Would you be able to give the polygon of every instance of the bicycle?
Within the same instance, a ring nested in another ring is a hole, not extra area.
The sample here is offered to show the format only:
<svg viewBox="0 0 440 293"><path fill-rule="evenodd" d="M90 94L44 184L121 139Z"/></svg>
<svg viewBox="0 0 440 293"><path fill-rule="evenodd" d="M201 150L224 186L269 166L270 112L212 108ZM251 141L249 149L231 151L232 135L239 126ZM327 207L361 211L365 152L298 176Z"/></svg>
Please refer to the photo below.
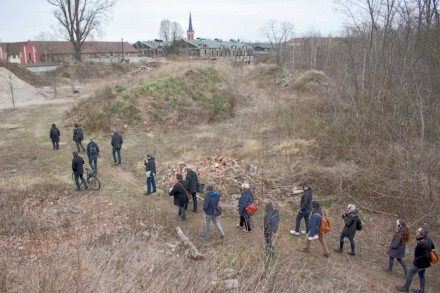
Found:
<svg viewBox="0 0 440 293"><path fill-rule="evenodd" d="M99 180L96 175L92 170L91 173L89 168L85 168L86 172L86 178L85 178L88 185L92 190L99 190L101 185ZM75 185L76 185L74 172L72 172L72 179ZM80 179L80 186L84 184L83 183Z"/></svg>

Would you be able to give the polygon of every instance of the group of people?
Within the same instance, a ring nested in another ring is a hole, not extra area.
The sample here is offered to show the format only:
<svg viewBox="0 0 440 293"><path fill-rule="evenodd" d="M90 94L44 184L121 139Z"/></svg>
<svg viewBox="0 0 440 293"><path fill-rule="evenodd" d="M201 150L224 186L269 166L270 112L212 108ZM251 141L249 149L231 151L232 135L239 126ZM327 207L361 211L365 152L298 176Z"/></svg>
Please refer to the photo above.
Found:
<svg viewBox="0 0 440 293"><path fill-rule="evenodd" d="M100 150L98 145L93 138L90 138L88 143L84 149L83 145L84 135L82 128L75 122L73 132L73 140L77 146L77 151L72 152L73 156L72 163L72 170L75 177L76 191L80 191L81 181L87 190L87 183L83 176L84 172L84 160L79 154L81 151L86 152L90 167L96 175L98 172L98 161ZM114 165L121 165L121 151L123 140L121 136L115 128L112 135L111 142ZM52 142L54 151L59 149L59 143L61 134L56 124L52 124L49 136ZM155 184L154 186L154 193L155 191Z"/></svg>
<svg viewBox="0 0 440 293"><path fill-rule="evenodd" d="M403 268L406 280L405 285L395 287L399 292L408 292L415 274L419 276L419 289L410 289L414 292L424 292L425 284L425 274L426 268L430 267L430 252L436 247L428 235L428 227L421 227L416 230L416 238L417 242L414 252L414 258L412 266L409 271L403 258L408 252L407 244L410 237L409 230L404 220L399 219L396 223L396 228L387 253L389 257L386 272L392 272L395 258ZM296 236L307 235L304 248L298 250L310 254L310 246L312 241L318 239L323 249L325 257L330 257L330 252L323 232L320 231L321 224L325 215L321 209L319 201L313 201L312 191L307 179L303 178L298 185L302 190L300 206L296 218L294 230L290 230L290 234ZM169 192L169 195L174 197L174 204L178 206L178 220L186 221L186 212L190 200L193 200L193 212L198 213L197 193L199 184L197 174L191 166L187 166L185 181L182 174L176 174L174 185ZM73 140L76 144L78 151L73 152L72 169L75 175L76 190L80 191L80 179L87 189L87 184L83 176L83 170L84 160L78 154L81 150L87 154L91 168L95 173L99 172L97 162L100 150L96 142L91 138L85 149L82 143L84 138L83 131L76 123L73 132ZM362 230L362 226L358 210L354 204L348 204L346 211L342 215L344 226L339 238L339 247L333 250L338 253L343 253L345 238L349 239L351 250L346 253L355 257L355 236L357 231ZM220 196L210 184L207 189L203 204L203 211L205 215L205 231L200 236L207 239L210 235L210 222L212 221L220 234L220 238L224 238L225 234L219 221L221 210L219 206ZM252 231L252 216L254 209L249 209L250 205L255 205L254 197L249 184L245 182L241 185L242 191L238 204L239 222L236 226L247 233ZM266 247L266 251L271 258L274 254L273 237L278 230L280 214L271 201L266 200L263 229ZM146 172L146 183L147 189L144 195L149 195L156 192L156 185L155 181L156 171L155 159L151 154L147 154L144 161ZM118 132L114 130L111 142L114 165L121 165L121 148L124 141ZM60 131L53 123L49 133L55 151L59 149ZM300 232L301 222L304 218L305 230Z"/></svg>

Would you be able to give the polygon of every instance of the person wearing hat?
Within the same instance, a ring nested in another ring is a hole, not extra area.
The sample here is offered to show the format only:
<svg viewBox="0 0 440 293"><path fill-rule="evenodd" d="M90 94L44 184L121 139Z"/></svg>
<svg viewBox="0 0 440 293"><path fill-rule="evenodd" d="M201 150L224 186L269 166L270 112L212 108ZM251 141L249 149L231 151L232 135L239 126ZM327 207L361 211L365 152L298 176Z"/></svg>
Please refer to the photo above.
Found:
<svg viewBox="0 0 440 293"><path fill-rule="evenodd" d="M97 173L97 163L99 155L100 149L99 151L99 147L97 144L93 139L94 138L90 138L90 140L86 147L86 152L88 157L89 163L90 166L94 173Z"/></svg>
<svg viewBox="0 0 440 293"><path fill-rule="evenodd" d="M407 274L407 267L405 261L402 259L405 255L405 251L407 250L406 245L409 239L409 230L404 220L400 219L396 221L396 227L389 249L387 253L389 257L389 261L388 268L385 269L385 271L391 273L393 268L394 258L400 263L404 271L405 277Z"/></svg>
<svg viewBox="0 0 440 293"><path fill-rule="evenodd" d="M413 292L423 293L425 288L425 274L426 268L430 267L430 258L429 254L431 250L435 248L435 247L432 241L427 235L428 231L426 227L421 229L421 227L416 230L416 237L417 243L414 252L414 256L413 265L407 274L405 284L402 286L396 286L396 289L400 292L408 292L410 288L414 275L418 273L419 279L419 289L412 289Z"/></svg>
<svg viewBox="0 0 440 293"><path fill-rule="evenodd" d="M218 217L214 213L215 208L219 207L219 203L220 195L216 192L214 191L212 186L208 186L207 189L208 192L204 200L203 209L203 210L205 214L205 228L206 228L205 232L201 234L202 239L203 238L208 238L210 234L210 223L212 219L212 221L220 234L220 238L223 239L225 234L224 233L221 226L220 222L218 221Z"/></svg>
<svg viewBox="0 0 440 293"><path fill-rule="evenodd" d="M305 231L302 231L302 234L307 234L309 231L309 223L310 215L312 208L311 204L312 202L312 190L310 187L306 178L302 178L300 182L299 187L303 189L303 193L301 199L300 208L297 215L296 220L295 230L290 230L290 234L297 236L300 236L300 224L302 219L304 218L306 229L305 227Z"/></svg>
<svg viewBox="0 0 440 293"><path fill-rule="evenodd" d="M155 159L151 154L147 154L145 159L144 164L146 167L146 179L147 191L143 193L145 194L143 195L149 195L156 192L156 187L155 180L156 170Z"/></svg>
<svg viewBox="0 0 440 293"><path fill-rule="evenodd" d="M77 123L74 124L73 137L73 141L75 141L78 150L78 154L81 150L82 149L84 153L85 149L82 143L82 141L84 138L83 132L82 130Z"/></svg>
<svg viewBox="0 0 440 293"><path fill-rule="evenodd" d="M117 129L114 129L111 141L112 151L113 158L114 162L114 165L120 165L121 163L121 154L120 152L122 147L123 141L122 137L121 136L118 132ZM116 158L116 153L118 154L118 158Z"/></svg>
<svg viewBox="0 0 440 293"><path fill-rule="evenodd" d="M59 149L59 144L60 132L58 128L57 129L56 124L52 124L52 126L50 130L50 138L52 142L54 151Z"/></svg>
<svg viewBox="0 0 440 293"><path fill-rule="evenodd" d="M194 172L193 167L188 165L186 168L187 172L185 180L186 180L186 187L188 191L192 196L193 202L193 208L192 212L197 213L198 204L197 201L197 186L198 178L196 172Z"/></svg>

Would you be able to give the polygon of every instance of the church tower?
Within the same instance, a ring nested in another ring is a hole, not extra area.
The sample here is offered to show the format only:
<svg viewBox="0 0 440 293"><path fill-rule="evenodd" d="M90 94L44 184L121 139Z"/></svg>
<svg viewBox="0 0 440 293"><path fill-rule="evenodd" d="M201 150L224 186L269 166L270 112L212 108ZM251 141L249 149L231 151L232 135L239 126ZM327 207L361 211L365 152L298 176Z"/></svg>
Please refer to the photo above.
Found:
<svg viewBox="0 0 440 293"><path fill-rule="evenodd" d="M187 40L194 40L194 29L193 31L192 22L191 13L190 11L189 22L189 26L187 32Z"/></svg>

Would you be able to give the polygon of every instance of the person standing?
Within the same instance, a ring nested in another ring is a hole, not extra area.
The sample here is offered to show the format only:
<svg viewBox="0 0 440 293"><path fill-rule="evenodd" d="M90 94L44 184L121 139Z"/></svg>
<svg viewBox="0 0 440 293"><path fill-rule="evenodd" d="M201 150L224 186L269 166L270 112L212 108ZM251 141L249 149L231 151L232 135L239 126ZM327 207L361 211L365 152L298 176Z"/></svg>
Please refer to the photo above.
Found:
<svg viewBox="0 0 440 293"><path fill-rule="evenodd" d="M267 201L266 204L266 213L264 217L264 234L266 246L266 251L268 254L268 256L273 257L274 253L273 240L273 234L274 234L278 231L279 223L279 213L277 209L274 209L273 204L271 201Z"/></svg>
<svg viewBox="0 0 440 293"><path fill-rule="evenodd" d="M396 223L396 229L387 253L389 257L389 261L388 268L384 270L391 273L393 268L394 258L400 263L404 271L405 276L407 276L407 267L403 258L405 254L406 249L406 244L409 239L409 230L404 221L399 219Z"/></svg>
<svg viewBox="0 0 440 293"><path fill-rule="evenodd" d="M191 194L193 201L194 206L192 211L197 214L197 207L198 209L197 200L197 186L198 178L196 172L194 172L192 167L187 165L186 170L187 168L186 181L186 186L189 193Z"/></svg>
<svg viewBox="0 0 440 293"><path fill-rule="evenodd" d="M77 152L73 152L72 166L72 170L74 174L76 186L76 191L80 191L80 179L84 185L86 189L88 188L86 180L83 177L83 168L84 162L83 157L79 156Z"/></svg>
<svg viewBox="0 0 440 293"><path fill-rule="evenodd" d="M354 238L357 230L357 223L359 220L359 212L354 204L348 204L346 212L342 215L342 217L344 221L344 227L342 232L340 236L340 245L339 249L335 249L335 251L341 253L343 252L344 240L346 237L349 238L350 243L351 247L351 252L347 252L347 254L354 256L355 256L355 242Z"/></svg>
<svg viewBox="0 0 440 293"><path fill-rule="evenodd" d="M240 217L240 223L236 225L238 226L236 227L243 229L243 231L247 232L251 232L251 229L250 216L246 211L246 207L250 206L254 201L253 194L248 183L244 182L241 186L243 191L239 199L238 206L238 210Z"/></svg>
<svg viewBox="0 0 440 293"><path fill-rule="evenodd" d="M214 191L212 186L208 186L207 189L208 193L205 198L204 201L203 206L203 210L205 214L205 223L206 231L200 235L203 238L208 238L210 234L210 223L212 219L212 221L220 234L220 238L223 239L225 234L224 233L221 226L220 222L218 221L218 217L214 212L217 207L218 209L219 201L220 197L218 193Z"/></svg>
<svg viewBox="0 0 440 293"><path fill-rule="evenodd" d="M50 130L50 138L52 142L54 151L59 149L60 130L56 127L56 124L52 124L52 126Z"/></svg>
<svg viewBox="0 0 440 293"><path fill-rule="evenodd" d="M297 236L301 235L300 232L300 224L302 219L304 218L306 229L306 230L301 233L305 234L309 233L309 224L310 214L312 209L311 205L312 201L312 190L310 187L306 178L302 178L300 182L299 187L303 189L303 195L302 193L300 208L297 215L296 220L296 225L295 230L290 230L290 234Z"/></svg>
<svg viewBox="0 0 440 293"><path fill-rule="evenodd" d="M431 239L428 240L427 235L427 230L421 227L416 230L416 237L417 243L414 252L414 256L413 265L408 272L406 278L406 283L402 286L396 286L396 289L400 292L408 292L410 288L414 275L417 273L419 277L419 289L411 291L416 292L423 293L425 288L425 274L426 268L430 267L430 259L429 254L432 249L436 249Z"/></svg>
<svg viewBox="0 0 440 293"><path fill-rule="evenodd" d="M145 194L143 195L149 195L156 192L156 187L155 180L156 170L155 159L151 154L147 154L144 163L146 167L146 179L147 191L143 193Z"/></svg>
<svg viewBox="0 0 440 293"><path fill-rule="evenodd" d="M176 174L176 180L174 186L170 191L169 194L170 196L174 196L174 204L178 206L179 208L178 214L179 218L179 220L184 221L186 220L185 206L186 206L188 202L187 195L187 191L185 187L184 186L185 183L181 174Z"/></svg>
<svg viewBox="0 0 440 293"><path fill-rule="evenodd" d="M312 215L310 219L310 223L309 234L306 241L306 247L298 250L302 252L310 253L310 247L311 241L316 240L314 239L319 239L320 242L324 252L323 256L327 257L331 256L329 251L328 246L324 238L324 234L319 231L319 229L321 225L323 213L321 209L320 208L320 203L317 201L313 201L312 204Z"/></svg>
<svg viewBox="0 0 440 293"><path fill-rule="evenodd" d="M83 132L82 130L77 123L74 124L73 137L73 141L75 141L78 150L78 154L81 150L82 149L84 153L85 149L82 143L82 141L84 138Z"/></svg>
<svg viewBox="0 0 440 293"><path fill-rule="evenodd" d="M90 140L86 147L86 152L88 157L89 163L90 166L93 171L93 172L97 174L97 163L99 155L100 149L99 151L99 147L96 143L91 137Z"/></svg>
<svg viewBox="0 0 440 293"><path fill-rule="evenodd" d="M123 142L123 140L120 134L118 132L116 128L113 132L112 138L111 140L112 152L114 163L114 165L120 165L121 163L121 154L120 154ZM118 156L116 159L116 152Z"/></svg>

